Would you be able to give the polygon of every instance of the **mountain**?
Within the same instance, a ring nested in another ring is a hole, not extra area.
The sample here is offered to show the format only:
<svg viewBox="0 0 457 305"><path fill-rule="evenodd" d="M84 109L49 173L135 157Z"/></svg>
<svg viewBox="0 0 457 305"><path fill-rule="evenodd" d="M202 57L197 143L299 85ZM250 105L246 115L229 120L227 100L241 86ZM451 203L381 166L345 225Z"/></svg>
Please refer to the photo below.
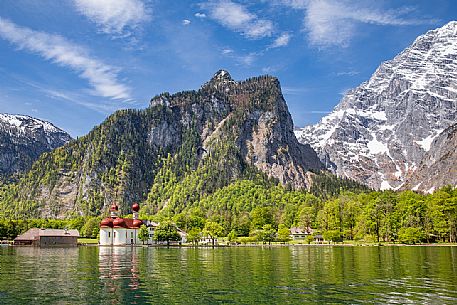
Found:
<svg viewBox="0 0 457 305"><path fill-rule="evenodd" d="M52 150L63 145L72 139L70 135L48 122L27 116L23 115L0 114L0 178L6 179L12 175L30 170L33 162L37 160L41 154Z"/></svg>
<svg viewBox="0 0 457 305"><path fill-rule="evenodd" d="M454 124L441 133L431 144L432 149L428 151L418 166L418 168L411 175L407 177L406 181L402 188L406 189L421 190L430 193L437 189L446 185L457 185L457 124Z"/></svg>
<svg viewBox="0 0 457 305"><path fill-rule="evenodd" d="M310 144L317 152L320 158L326 165L340 176L351 178L376 189L399 189L410 175L416 171L427 153L435 151L434 140L447 128L457 122L457 22L454 21L418 37L411 46L407 48L392 60L382 63L367 82L348 92L330 114L322 119L318 124L296 131L299 142ZM440 181L449 183L456 177L450 177L446 171L441 173ZM426 168L421 171L426 175Z"/></svg>
<svg viewBox="0 0 457 305"><path fill-rule="evenodd" d="M174 94L164 93L152 98L149 108L142 110L118 110L88 134L49 153L45 153L19 183L6 187L0 195L0 213L7 217L14 215L37 217L63 217L73 215L97 215L115 200L123 212L128 212L132 201L144 201L142 211L152 214L164 209L178 210L197 201L202 197L239 179L247 179L280 183L291 188L311 187L309 179L312 175L309 170L318 171L324 167L311 146L299 144L293 132L293 123L277 79L269 76L256 77L240 82L234 81L227 71L221 70L197 91L186 91Z"/></svg>

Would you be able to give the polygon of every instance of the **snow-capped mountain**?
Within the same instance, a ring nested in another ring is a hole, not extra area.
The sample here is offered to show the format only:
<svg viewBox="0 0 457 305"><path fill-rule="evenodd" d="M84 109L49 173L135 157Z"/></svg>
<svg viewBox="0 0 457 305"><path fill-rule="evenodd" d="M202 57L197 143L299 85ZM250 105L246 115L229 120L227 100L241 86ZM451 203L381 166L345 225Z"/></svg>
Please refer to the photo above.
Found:
<svg viewBox="0 0 457 305"><path fill-rule="evenodd" d="M413 44L398 55L392 60L382 63L369 80L346 94L330 115L325 117L317 124L296 131L297 138L303 143L309 143L318 153L322 161L339 175L349 177L377 189L397 189L401 187L406 177L414 172L426 153L431 150L433 141L441 132L457 121L457 22L453 21L440 28L430 31L416 39Z"/></svg>
<svg viewBox="0 0 457 305"><path fill-rule="evenodd" d="M29 169L34 161L43 153L54 149L63 145L71 139L70 135L55 126L49 122L23 115L0 114L0 178L4 178L12 174L24 171Z"/></svg>

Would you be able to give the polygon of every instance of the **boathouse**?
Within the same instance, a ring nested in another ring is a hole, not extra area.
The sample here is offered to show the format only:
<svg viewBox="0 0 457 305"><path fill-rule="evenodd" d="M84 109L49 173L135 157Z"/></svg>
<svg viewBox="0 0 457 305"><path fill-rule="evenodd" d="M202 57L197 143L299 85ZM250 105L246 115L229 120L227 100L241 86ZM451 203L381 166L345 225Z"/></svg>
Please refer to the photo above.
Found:
<svg viewBox="0 0 457 305"><path fill-rule="evenodd" d="M14 240L14 245L18 245L45 246L77 246L77 240L80 235L79 234L78 230L54 229L47 229L33 228L18 236Z"/></svg>

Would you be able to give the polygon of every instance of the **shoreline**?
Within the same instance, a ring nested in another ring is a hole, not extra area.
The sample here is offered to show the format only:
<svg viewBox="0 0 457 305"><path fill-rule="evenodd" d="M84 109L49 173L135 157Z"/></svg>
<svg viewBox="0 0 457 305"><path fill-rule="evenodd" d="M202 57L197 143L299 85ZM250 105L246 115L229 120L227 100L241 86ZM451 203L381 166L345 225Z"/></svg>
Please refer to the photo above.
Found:
<svg viewBox="0 0 457 305"><path fill-rule="evenodd" d="M209 248L213 248L250 247L272 248L287 247L457 247L457 243L452 243L444 244L446 243L434 244L396 244L392 243L386 244L269 244L271 245L265 244L225 245L226 244L210 246L204 245L192 245L188 244L182 245L118 245L111 245L87 244L78 244L78 246L87 246L110 247L118 247L153 248L203 248L207 249Z"/></svg>

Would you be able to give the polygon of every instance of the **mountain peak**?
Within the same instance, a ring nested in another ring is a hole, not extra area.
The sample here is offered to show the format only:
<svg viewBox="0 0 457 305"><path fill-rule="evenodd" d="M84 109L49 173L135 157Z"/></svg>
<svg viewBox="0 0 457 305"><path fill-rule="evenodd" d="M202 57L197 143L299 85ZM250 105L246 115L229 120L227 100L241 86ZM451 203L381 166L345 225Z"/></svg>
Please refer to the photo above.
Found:
<svg viewBox="0 0 457 305"><path fill-rule="evenodd" d="M211 80L213 82L220 82L233 81L229 72L223 69L219 69L214 75Z"/></svg>
<svg viewBox="0 0 457 305"><path fill-rule="evenodd" d="M0 147L2 147L0 155L0 180L10 176L30 169L32 164L42 153L50 151L65 144L72 139L70 135L53 125L52 123L25 115L17 115L0 113Z"/></svg>
<svg viewBox="0 0 457 305"><path fill-rule="evenodd" d="M345 176L366 184L375 189L399 189L410 175L418 168L427 153L436 151L434 141L444 129L455 123L457 116L457 93L453 85L457 79L457 22L453 21L441 27L419 36L414 43L392 59L381 64L369 80L346 94L331 114L327 115L317 124L297 132L302 143L308 143L317 151L323 162L341 176Z"/></svg>
<svg viewBox="0 0 457 305"><path fill-rule="evenodd" d="M440 28L436 29L439 31L454 31L454 35L457 28L457 21L454 20L449 22Z"/></svg>

